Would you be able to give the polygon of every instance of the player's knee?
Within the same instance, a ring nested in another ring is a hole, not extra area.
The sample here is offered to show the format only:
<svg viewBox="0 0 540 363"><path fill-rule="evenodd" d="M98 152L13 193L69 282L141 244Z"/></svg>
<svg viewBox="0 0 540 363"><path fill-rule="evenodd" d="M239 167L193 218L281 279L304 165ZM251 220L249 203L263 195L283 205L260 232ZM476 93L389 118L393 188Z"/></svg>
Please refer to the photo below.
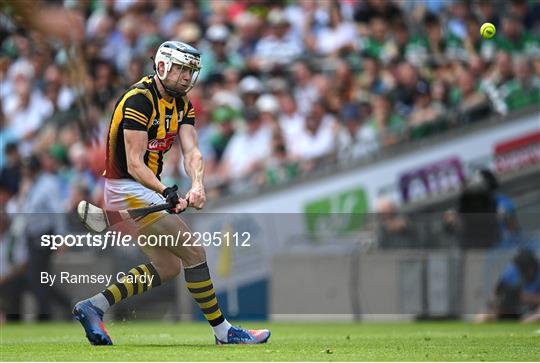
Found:
<svg viewBox="0 0 540 363"><path fill-rule="evenodd" d="M159 274L161 281L164 282L169 280L175 277L180 273L181 269L181 262L178 258L173 261L169 261L168 263L158 264L155 266Z"/></svg>
<svg viewBox="0 0 540 363"><path fill-rule="evenodd" d="M184 265L187 267L194 266L206 261L206 256L204 248L199 246L191 246L185 255L183 259Z"/></svg>
<svg viewBox="0 0 540 363"><path fill-rule="evenodd" d="M197 247L194 252L194 257L197 261L197 263L200 263L205 261L206 260L206 256L205 251L203 247Z"/></svg>

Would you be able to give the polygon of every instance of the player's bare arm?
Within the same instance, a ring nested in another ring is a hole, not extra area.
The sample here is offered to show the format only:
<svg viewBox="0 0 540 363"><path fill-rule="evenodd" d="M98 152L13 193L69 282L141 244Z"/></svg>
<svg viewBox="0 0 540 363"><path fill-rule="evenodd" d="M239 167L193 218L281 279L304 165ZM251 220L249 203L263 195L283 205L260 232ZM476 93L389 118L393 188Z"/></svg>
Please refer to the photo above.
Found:
<svg viewBox="0 0 540 363"><path fill-rule="evenodd" d="M124 130L124 135L128 173L137 181L146 187L160 194L164 194L166 186L162 184L152 171L148 168L144 162L144 155L146 151L146 146L148 142L148 137L146 132L135 130ZM184 199L179 199L175 208L171 211L178 213L186 209L187 203Z"/></svg>
<svg viewBox="0 0 540 363"><path fill-rule="evenodd" d="M191 179L191 187L186 196L190 206L199 209L203 208L206 200L205 192L203 184L204 170L204 165L201 153L199 149L196 128L188 124L180 126L180 141L181 147L184 157L184 167L186 172Z"/></svg>

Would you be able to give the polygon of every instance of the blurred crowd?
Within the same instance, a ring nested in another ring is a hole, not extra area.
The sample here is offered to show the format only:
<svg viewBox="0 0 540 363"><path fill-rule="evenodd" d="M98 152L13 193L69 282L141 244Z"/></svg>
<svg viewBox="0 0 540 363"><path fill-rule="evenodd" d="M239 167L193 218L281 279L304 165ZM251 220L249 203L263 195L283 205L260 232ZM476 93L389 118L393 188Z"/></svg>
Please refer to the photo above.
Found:
<svg viewBox="0 0 540 363"><path fill-rule="evenodd" d="M200 147L206 162L206 185L210 199L282 183L319 169L370 157L383 148L489 118L493 114L502 114L540 102L540 1L517 0L503 1L420 0L416 1L364 0L235 1L113 0L96 1L66 0L55 3L79 14L83 20L84 38L79 51L34 35L14 21L8 4L4 4L0 22L0 57L1 191L8 197L24 198L29 163L28 157L38 157L41 172L57 178L62 209L71 210L82 197L100 203L105 140L112 109L124 90L147 74L153 74L151 58L162 41L172 39L186 42L201 50L203 67L197 86L188 94L195 108ZM177 144L166 157L162 178L166 185L177 183L187 188L180 150ZM478 30L486 20L498 27L494 39L482 39Z"/></svg>

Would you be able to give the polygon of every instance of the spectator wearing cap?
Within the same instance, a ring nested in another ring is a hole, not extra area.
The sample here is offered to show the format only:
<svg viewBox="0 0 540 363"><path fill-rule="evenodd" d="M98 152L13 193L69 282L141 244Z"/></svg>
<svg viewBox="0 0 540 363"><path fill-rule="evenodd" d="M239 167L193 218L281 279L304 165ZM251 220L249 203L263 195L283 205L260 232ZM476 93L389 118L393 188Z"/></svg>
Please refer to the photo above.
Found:
<svg viewBox="0 0 540 363"><path fill-rule="evenodd" d="M213 105L218 106L228 106L236 110L241 110L244 106L244 102L241 96L242 96L239 89L239 82L237 81L234 83L230 82L237 79L236 76L233 80L232 76L231 79L225 79L225 83L223 87L216 87L209 92L212 96L211 100Z"/></svg>
<svg viewBox="0 0 540 363"><path fill-rule="evenodd" d="M68 198L69 189L69 185L72 178L74 170L70 168L68 152L67 151L69 146L65 146L59 143L56 143L49 146L46 151L40 155L41 168L45 172L54 177L58 180L62 194L62 198L60 204Z"/></svg>
<svg viewBox="0 0 540 363"><path fill-rule="evenodd" d="M286 146L284 138L280 128L277 124L273 124L271 128L272 129L271 150L269 157L264 160L263 173L260 173L257 181L259 184L274 185L281 182L289 180L292 177L296 176L298 172L297 163L291 162Z"/></svg>
<svg viewBox="0 0 540 363"><path fill-rule="evenodd" d="M252 108L256 107L256 103L258 99L263 92L264 91L264 87L261 81L257 77L253 76L247 76L242 79L238 85L238 91L240 92L244 107L246 108Z"/></svg>
<svg viewBox="0 0 540 363"><path fill-rule="evenodd" d="M219 106L212 112L211 119L213 126L213 130L210 142L212 149L215 162L219 163L222 160L223 154L229 142L235 133L234 120L236 119L237 115L236 111L229 106Z"/></svg>
<svg viewBox="0 0 540 363"><path fill-rule="evenodd" d="M270 126L263 124L259 111L255 108L247 108L244 113L245 123L245 128L237 131L226 146L223 156L221 168L221 175L226 179L238 180L244 178L257 171L261 170L266 159L271 153L272 130Z"/></svg>
<svg viewBox="0 0 540 363"><path fill-rule="evenodd" d="M281 115L280 106L277 98L271 94L264 94L256 101L256 108L260 113L263 124L267 126L272 130L271 151L270 155L264 164L264 168L267 172L262 174L259 183L271 184L276 183L280 180L287 180L291 175L296 173L296 169L292 165L288 165L290 160L285 137L279 121L279 116Z"/></svg>
<svg viewBox="0 0 540 363"><path fill-rule="evenodd" d="M270 71L277 66L282 66L291 64L300 56L303 49L302 43L289 32L289 22L284 12L280 9L274 9L268 15L267 22L270 27L269 34L261 38L257 44L255 50L254 59L258 69L262 71Z"/></svg>
<svg viewBox="0 0 540 363"><path fill-rule="evenodd" d="M369 127L363 127L366 114L366 106L355 102L344 105L340 113L340 117L343 127L338 134L340 159L345 160L360 158L370 154L377 150L378 144L374 134Z"/></svg>
<svg viewBox="0 0 540 363"><path fill-rule="evenodd" d="M176 33L175 39L179 41L187 43L195 46L199 43L202 33L200 26L196 23L192 22L178 22L176 25ZM162 41L161 38L158 40Z"/></svg>
<svg viewBox="0 0 540 363"><path fill-rule="evenodd" d="M255 105L257 109L261 114L261 117L264 123L268 125L274 125L279 127L278 116L280 112L279 104L277 98L272 95L267 93L260 96L257 100Z"/></svg>
<svg viewBox="0 0 540 363"><path fill-rule="evenodd" d="M227 45L230 38L230 31L224 24L214 24L207 29L206 38L211 46L203 50L204 57L202 57L202 68L200 78L204 81L216 74L223 74L227 69L232 68L240 70L245 66L243 60L238 53L229 51Z"/></svg>

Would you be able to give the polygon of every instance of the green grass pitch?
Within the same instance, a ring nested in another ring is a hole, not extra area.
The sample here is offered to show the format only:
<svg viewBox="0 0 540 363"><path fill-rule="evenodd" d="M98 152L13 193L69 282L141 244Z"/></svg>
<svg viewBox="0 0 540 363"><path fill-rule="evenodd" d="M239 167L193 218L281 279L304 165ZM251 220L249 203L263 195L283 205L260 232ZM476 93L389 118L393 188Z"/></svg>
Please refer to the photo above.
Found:
<svg viewBox="0 0 540 363"><path fill-rule="evenodd" d="M88 344L81 327L76 323L24 324L0 325L0 360L5 361L229 361L439 361L531 361L540 360L540 334L538 325L526 325L515 323L503 323L480 325L454 322L398 323L267 323L251 322L242 325L249 327L269 327L273 333L268 344L257 346L214 346L210 327L202 323L139 322L109 323L108 328L115 344L111 347L96 347Z"/></svg>

